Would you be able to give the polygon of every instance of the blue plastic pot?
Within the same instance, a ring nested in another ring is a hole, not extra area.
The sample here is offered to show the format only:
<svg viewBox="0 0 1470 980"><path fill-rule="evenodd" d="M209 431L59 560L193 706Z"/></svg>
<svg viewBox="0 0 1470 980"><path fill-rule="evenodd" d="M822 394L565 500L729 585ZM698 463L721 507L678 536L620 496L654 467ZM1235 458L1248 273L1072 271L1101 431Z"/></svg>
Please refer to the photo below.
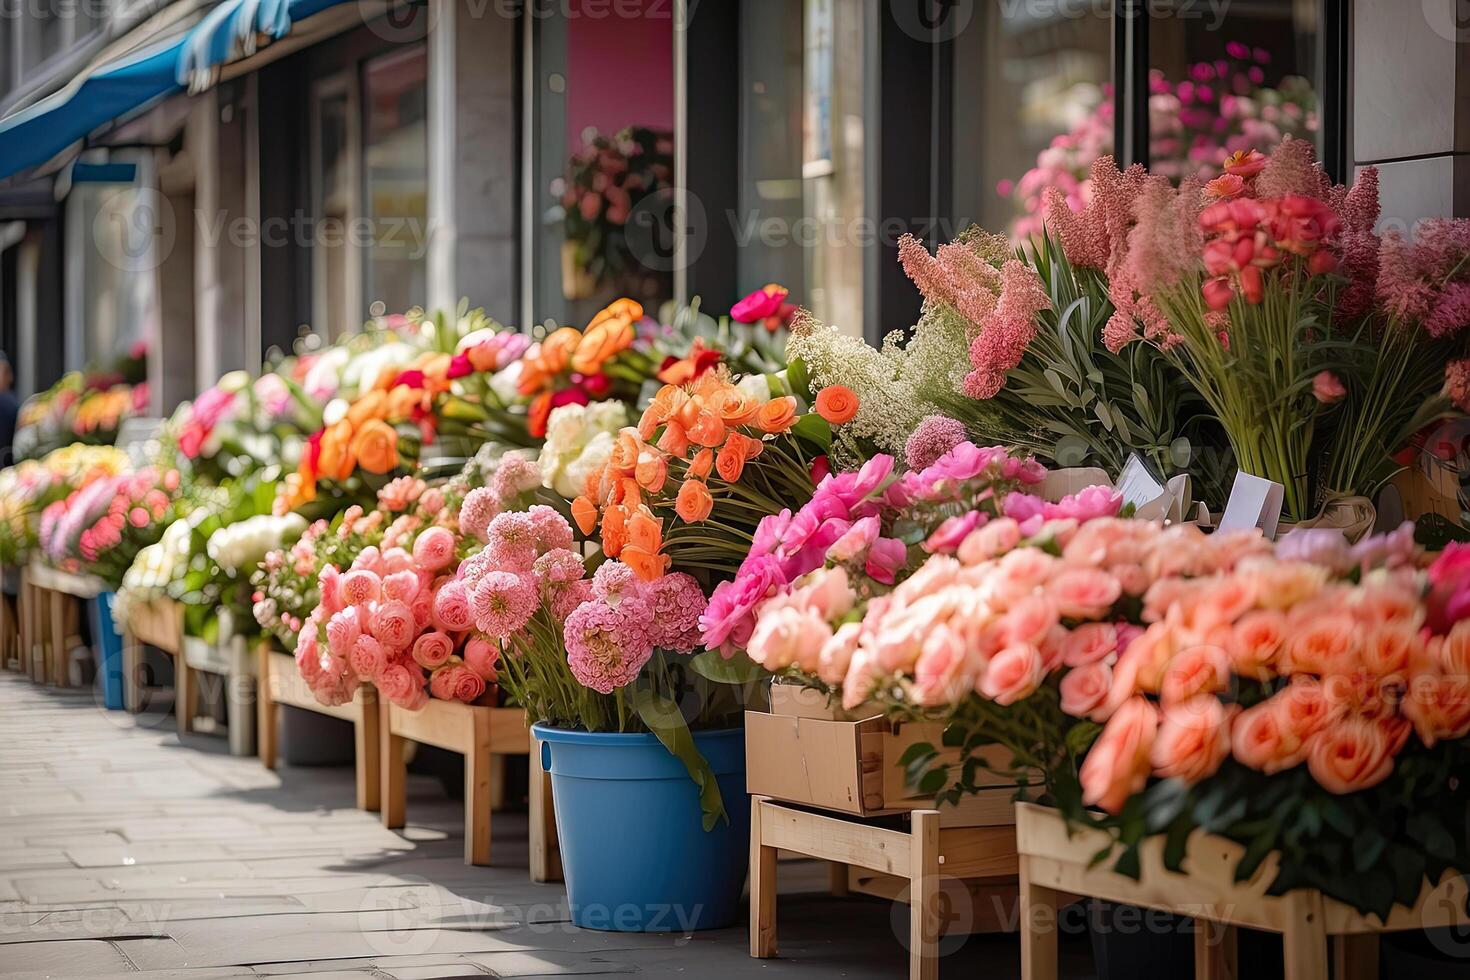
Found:
<svg viewBox="0 0 1470 980"><path fill-rule="evenodd" d="M87 603L93 640L93 650L97 671L96 683L101 692L105 707L110 710L122 710L125 705L124 691L123 646L122 639L114 624L113 611L116 594L105 590Z"/></svg>
<svg viewBox="0 0 1470 980"><path fill-rule="evenodd" d="M651 734L590 733L537 726L531 729L541 744L542 764L551 775L556 821L572 921L581 928L629 932L685 931L728 927L743 918L741 898L748 863L749 799L745 791L744 737L740 729L695 733L695 743L715 773L729 819L705 833L696 786L681 763Z"/></svg>

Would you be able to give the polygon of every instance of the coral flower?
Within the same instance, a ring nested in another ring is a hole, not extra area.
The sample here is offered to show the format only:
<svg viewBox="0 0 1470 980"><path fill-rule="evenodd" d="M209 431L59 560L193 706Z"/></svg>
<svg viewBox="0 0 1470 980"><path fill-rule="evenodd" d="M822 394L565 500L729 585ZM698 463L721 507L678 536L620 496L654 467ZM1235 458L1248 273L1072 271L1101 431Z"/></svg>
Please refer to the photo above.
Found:
<svg viewBox="0 0 1470 980"><path fill-rule="evenodd" d="M713 500L708 488L702 481L691 478L685 480L678 493L675 509L679 517L686 522L695 523L701 522L708 518L713 508Z"/></svg>
<svg viewBox="0 0 1470 980"><path fill-rule="evenodd" d="M1256 149L1238 150L1229 156L1224 162L1222 168L1226 175L1238 176L1243 179L1252 177L1260 173L1266 166L1267 158Z"/></svg>
<svg viewBox="0 0 1470 980"><path fill-rule="evenodd" d="M573 518L582 534L590 535L596 526L598 515L598 509L595 503L586 496L579 496L572 503L571 510Z"/></svg>
<svg viewBox="0 0 1470 980"><path fill-rule="evenodd" d="M398 438L396 430L385 422L371 418L357 431L352 440L351 450L361 468L371 473L380 474L388 473L398 465L398 455L397 448Z"/></svg>
<svg viewBox="0 0 1470 980"><path fill-rule="evenodd" d="M851 420L857 413L859 406L858 396L850 389L841 385L830 385L819 392L815 401L815 408L818 414L830 424L839 425Z"/></svg>
<svg viewBox="0 0 1470 980"><path fill-rule="evenodd" d="M703 448L698 451L690 462L689 475L694 478L702 480L710 474L714 461L714 451L709 448Z"/></svg>
<svg viewBox="0 0 1470 980"><path fill-rule="evenodd" d="M744 297L730 309L730 318L735 322L752 324L780 314L783 303L790 291L785 287L775 283L770 283Z"/></svg>
<svg viewBox="0 0 1470 980"><path fill-rule="evenodd" d="M783 433L789 430L795 421L797 413L797 402L793 396L781 396L772 399L761 405L756 414L755 424L763 432L773 434Z"/></svg>

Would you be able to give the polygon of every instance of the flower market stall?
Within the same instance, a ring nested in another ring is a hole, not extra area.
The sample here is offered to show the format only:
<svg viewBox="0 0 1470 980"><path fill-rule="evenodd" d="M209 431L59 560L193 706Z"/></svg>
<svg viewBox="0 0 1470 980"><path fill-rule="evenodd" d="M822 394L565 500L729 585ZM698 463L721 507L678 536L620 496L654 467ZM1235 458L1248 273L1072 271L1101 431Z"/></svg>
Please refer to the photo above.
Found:
<svg viewBox="0 0 1470 980"><path fill-rule="evenodd" d="M874 348L799 311L777 283L753 292L724 316L618 298L583 323L514 330L470 309L379 318L338 343L225 377L181 407L141 452L68 445L0 473L0 563L29 566L36 587L85 573L104 597L96 628L172 654L179 732L224 725L234 750L276 766L282 704L353 724L358 806L402 828L409 744L434 745L465 757L465 862L490 863L492 811L513 802L505 759L528 756L534 877L565 875L571 922L580 928L657 932L729 927L749 914L752 956L776 955L778 849L835 863L837 887L909 902L911 976L937 977L946 894L1020 912L967 923L975 931L1019 930L1025 976L1054 976L1054 938L1027 913L1081 895L1200 915L1203 976L1240 926L1282 932L1288 977L1325 977L1329 957L1369 957L1378 932L1418 926L1430 895L1470 867L1470 793L1460 776L1470 744L1470 548L1458 497L1393 522L1379 517L1380 495L1470 411L1470 222L1444 220L1379 235L1376 172L1366 167L1351 188L1330 184L1304 141L1286 137L1268 157L1240 144L1254 129L1243 120L1202 175L1093 164L1085 190L1027 185L1040 219L1020 242L972 228L934 250L905 236L898 257L924 301L920 321ZM1271 103L1292 131L1310 132L1312 111L1286 90L1237 94ZM591 229L625 206L612 184L579 219ZM41 644L32 601L23 609L22 668ZM623 260L609 244L601 276L617 281ZM128 683L142 683L141 653L129 651ZM1463 905L1424 922L1464 923ZM65 622L47 627L54 647L70 640Z"/></svg>

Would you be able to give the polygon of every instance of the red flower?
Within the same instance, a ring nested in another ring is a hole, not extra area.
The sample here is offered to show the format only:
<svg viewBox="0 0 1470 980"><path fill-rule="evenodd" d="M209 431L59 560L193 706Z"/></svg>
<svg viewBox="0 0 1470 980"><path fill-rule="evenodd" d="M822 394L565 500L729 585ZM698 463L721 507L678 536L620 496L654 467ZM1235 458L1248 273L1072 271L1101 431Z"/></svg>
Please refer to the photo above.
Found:
<svg viewBox="0 0 1470 980"><path fill-rule="evenodd" d="M612 386L611 379L605 374L600 372L582 377L580 384L583 391L593 398L600 399L606 397L611 390Z"/></svg>
<svg viewBox="0 0 1470 980"><path fill-rule="evenodd" d="M572 404L587 405L590 399L586 391L577 387L568 387L560 390L553 394L550 404L551 408Z"/></svg>
<svg viewBox="0 0 1470 980"><path fill-rule="evenodd" d="M751 324L780 314L782 304L790 291L785 287L774 283L770 283L741 299L730 311L730 318L736 322Z"/></svg>
<svg viewBox="0 0 1470 980"><path fill-rule="evenodd" d="M423 388L425 381L424 373L420 370L408 370L400 373L395 380L394 386L407 386L413 388Z"/></svg>
<svg viewBox="0 0 1470 980"><path fill-rule="evenodd" d="M830 464L827 455L819 455L813 459L810 468L810 474L814 485L819 485L826 477L830 472Z"/></svg>
<svg viewBox="0 0 1470 980"><path fill-rule="evenodd" d="M468 356L462 353L453 357L446 372L446 377L451 380L466 376L473 373L473 367Z"/></svg>

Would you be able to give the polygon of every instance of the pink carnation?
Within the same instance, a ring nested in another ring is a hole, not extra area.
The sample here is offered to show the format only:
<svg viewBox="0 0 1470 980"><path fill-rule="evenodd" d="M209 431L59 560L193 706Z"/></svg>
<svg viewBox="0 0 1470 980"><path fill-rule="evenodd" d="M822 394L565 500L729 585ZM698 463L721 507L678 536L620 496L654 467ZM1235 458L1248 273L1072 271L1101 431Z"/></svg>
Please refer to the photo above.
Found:
<svg viewBox="0 0 1470 980"><path fill-rule="evenodd" d="M462 501L459 516L459 525L461 532L483 543L487 540L487 531L490 523L499 513L499 502L494 492L487 488L482 487L471 490Z"/></svg>
<svg viewBox="0 0 1470 980"><path fill-rule="evenodd" d="M593 600L592 581L587 579L580 579L564 584L551 586L548 590L547 601L549 610L556 621L563 622L579 605Z"/></svg>
<svg viewBox="0 0 1470 980"><path fill-rule="evenodd" d="M556 548L548 551L536 559L533 569L539 580L545 585L560 585L579 580L585 576L585 567L582 557L575 552L565 548Z"/></svg>
<svg viewBox="0 0 1470 980"><path fill-rule="evenodd" d="M523 572L530 570L537 556L535 524L529 514L522 512L508 512L497 515L491 522L487 534L487 542L483 553L493 567L506 571Z"/></svg>
<svg viewBox="0 0 1470 980"><path fill-rule="evenodd" d="M698 646L700 637L699 618L706 608L707 601L697 581L686 573L671 573L655 581L647 590L652 613L652 641L655 647L684 653L691 652Z"/></svg>
<svg viewBox="0 0 1470 980"><path fill-rule="evenodd" d="M524 627L539 605L538 591L534 579L507 571L498 570L487 573L476 586L473 595L476 627L487 635L503 640Z"/></svg>
<svg viewBox="0 0 1470 980"><path fill-rule="evenodd" d="M571 549L574 540L571 526L563 516L554 509L545 505L538 504L530 507L528 512L534 527L537 550L542 553L555 549Z"/></svg>

